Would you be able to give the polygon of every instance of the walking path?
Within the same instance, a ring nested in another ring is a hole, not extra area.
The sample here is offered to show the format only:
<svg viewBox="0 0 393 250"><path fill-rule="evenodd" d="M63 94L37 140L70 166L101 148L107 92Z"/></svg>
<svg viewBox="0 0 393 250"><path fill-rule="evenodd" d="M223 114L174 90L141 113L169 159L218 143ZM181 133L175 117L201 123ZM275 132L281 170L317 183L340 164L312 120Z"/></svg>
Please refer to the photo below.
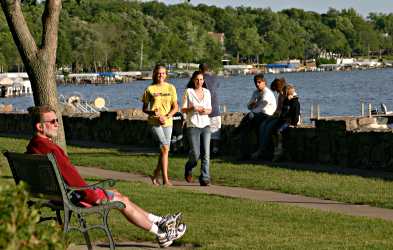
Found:
<svg viewBox="0 0 393 250"><path fill-rule="evenodd" d="M294 195L262 190L253 190L245 188L212 185L207 187L202 187L197 183L188 183L184 181L177 181L173 180L174 188L179 188L224 196L249 199L267 202L271 202L287 204L307 208L319 209L325 211L345 214L355 216L364 216L372 218L376 218L393 221L393 210L368 206L369 205L355 205L329 200L322 200L317 198L307 197L299 195ZM83 176L107 178L128 181L140 181L142 182L151 183L150 178L142 175L88 167L78 167L78 169Z"/></svg>

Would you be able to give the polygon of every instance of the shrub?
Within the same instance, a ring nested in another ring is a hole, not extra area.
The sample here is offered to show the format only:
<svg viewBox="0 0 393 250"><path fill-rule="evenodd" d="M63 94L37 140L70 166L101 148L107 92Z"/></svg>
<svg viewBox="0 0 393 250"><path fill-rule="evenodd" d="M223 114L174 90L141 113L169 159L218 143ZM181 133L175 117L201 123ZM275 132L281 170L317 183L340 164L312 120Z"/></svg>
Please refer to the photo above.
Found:
<svg viewBox="0 0 393 250"><path fill-rule="evenodd" d="M26 186L23 183L17 186L13 185L0 185L0 249L11 250L50 249L65 249L65 246L63 242L62 229L53 221L46 223L37 224L40 218L38 210L34 207L28 207L27 202L29 199L29 195L26 190Z"/></svg>

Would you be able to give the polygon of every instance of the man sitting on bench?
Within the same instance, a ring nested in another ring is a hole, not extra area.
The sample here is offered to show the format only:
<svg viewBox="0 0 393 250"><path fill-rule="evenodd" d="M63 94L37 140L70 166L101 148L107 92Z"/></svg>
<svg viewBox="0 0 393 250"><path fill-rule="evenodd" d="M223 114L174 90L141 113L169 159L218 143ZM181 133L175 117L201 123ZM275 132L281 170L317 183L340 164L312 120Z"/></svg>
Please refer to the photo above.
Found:
<svg viewBox="0 0 393 250"><path fill-rule="evenodd" d="M129 222L156 235L158 242L161 247L168 247L176 240L182 237L186 230L186 224L180 223L181 217L181 213L162 217L147 212L135 204L127 197L115 190L94 189L89 189L82 192L82 199L80 203L84 206L93 206L99 204L104 201L120 201L124 203L126 207L120 211ZM29 112L31 116L33 128L35 134L27 147L27 153L34 154L43 154L52 153L56 159L59 170L65 182L72 187L80 187L88 185L78 172L75 166L73 166L68 157L64 152L61 147L54 143L51 139L57 136L59 126L57 117L55 111L47 105L29 108ZM168 227L168 221L172 221L172 225L175 224L175 227Z"/></svg>

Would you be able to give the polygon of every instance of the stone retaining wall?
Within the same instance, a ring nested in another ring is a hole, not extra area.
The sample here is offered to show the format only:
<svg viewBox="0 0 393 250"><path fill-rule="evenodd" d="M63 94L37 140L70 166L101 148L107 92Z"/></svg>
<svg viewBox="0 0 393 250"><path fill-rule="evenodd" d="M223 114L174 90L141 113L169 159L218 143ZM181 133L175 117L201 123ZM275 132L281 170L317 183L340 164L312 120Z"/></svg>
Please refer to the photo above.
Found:
<svg viewBox="0 0 393 250"><path fill-rule="evenodd" d="M296 162L317 163L331 164L357 168L376 168L393 171L393 134L391 129L378 130L366 128L371 124L375 123L375 119L366 117L337 117L314 120L315 125L306 125L288 129L283 137L284 160ZM115 112L103 112L98 115L63 115L64 124L67 140L74 140L125 145L148 146L156 146L146 122L146 116L139 110L122 110ZM233 135L233 130L240 121L244 114L240 113L224 113L222 117L222 129L221 152L226 155L236 156L239 152L239 138ZM0 113L0 133L31 135L31 127L28 115L24 113ZM256 136L251 135L249 139L250 151L253 152L256 148Z"/></svg>

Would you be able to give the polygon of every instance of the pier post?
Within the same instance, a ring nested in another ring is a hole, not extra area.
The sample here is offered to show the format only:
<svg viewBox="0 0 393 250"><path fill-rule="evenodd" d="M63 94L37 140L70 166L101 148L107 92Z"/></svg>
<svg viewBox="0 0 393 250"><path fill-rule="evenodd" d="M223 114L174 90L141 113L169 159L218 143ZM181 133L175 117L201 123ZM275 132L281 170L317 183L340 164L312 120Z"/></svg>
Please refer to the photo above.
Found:
<svg viewBox="0 0 393 250"><path fill-rule="evenodd" d="M226 113L227 111L227 107L224 103L223 105L220 105L219 108L221 112Z"/></svg>

